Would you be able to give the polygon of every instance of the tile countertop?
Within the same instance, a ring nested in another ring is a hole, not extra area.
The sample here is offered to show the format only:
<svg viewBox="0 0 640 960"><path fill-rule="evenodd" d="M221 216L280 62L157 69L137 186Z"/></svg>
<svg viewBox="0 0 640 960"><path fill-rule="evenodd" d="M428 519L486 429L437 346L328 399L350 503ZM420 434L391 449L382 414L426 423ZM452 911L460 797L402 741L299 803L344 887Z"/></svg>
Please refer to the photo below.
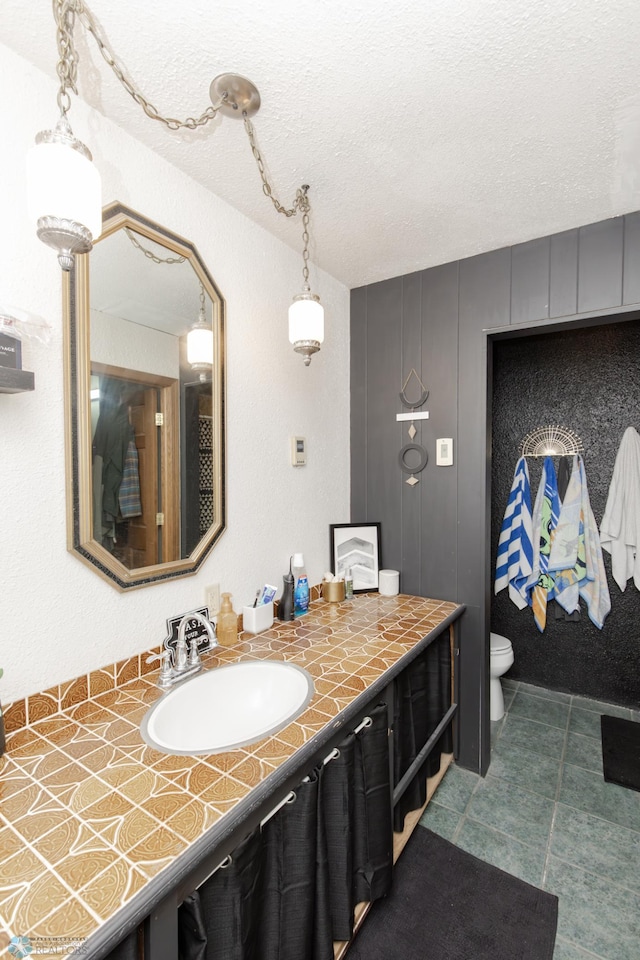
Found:
<svg viewBox="0 0 640 960"><path fill-rule="evenodd" d="M205 668L249 659L279 659L297 663L313 676L316 691L306 710L284 729L247 747L220 754L194 757L165 755L144 744L138 726L150 706L163 692L156 686L157 671L7 736L7 752L0 762L0 957L5 955L11 937L30 937L37 953L54 956L53 941L82 943L81 956L91 956L91 945L103 939L95 933L119 912L129 918L131 905L149 887L159 887L163 873L207 837L210 842L256 786L266 794L278 780L277 771L307 745L321 745L337 727L336 718L410 652L420 640L465 609L453 603L406 596L389 597L365 593L338 605L315 600L306 616L292 623L279 623L257 637L242 633L234 648L218 648L203 657ZM56 953L73 953L70 945Z"/></svg>

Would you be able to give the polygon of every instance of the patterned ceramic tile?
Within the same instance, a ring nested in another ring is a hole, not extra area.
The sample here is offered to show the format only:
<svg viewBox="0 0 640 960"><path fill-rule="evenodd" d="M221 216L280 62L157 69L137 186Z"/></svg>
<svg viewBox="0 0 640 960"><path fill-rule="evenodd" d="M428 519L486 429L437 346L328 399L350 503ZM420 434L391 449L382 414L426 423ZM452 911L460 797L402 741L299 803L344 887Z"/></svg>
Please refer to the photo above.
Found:
<svg viewBox="0 0 640 960"><path fill-rule="evenodd" d="M133 848L128 852L127 857L144 874L150 878L172 863L178 855L184 851L184 841L171 830L165 827L159 827L154 831L148 834Z"/></svg>
<svg viewBox="0 0 640 960"><path fill-rule="evenodd" d="M99 917L105 921L109 918L133 896L142 889L147 882L147 878L124 858L119 858L112 861L106 869L82 889L79 895L83 903Z"/></svg>
<svg viewBox="0 0 640 960"><path fill-rule="evenodd" d="M32 695L28 698L29 716L29 723L32 724L49 716L56 714L60 710L59 693L59 689L57 687L39 694Z"/></svg>
<svg viewBox="0 0 640 960"><path fill-rule="evenodd" d="M26 725L27 719L27 701L23 699L7 705L3 709L3 714L6 733L12 733L20 729Z"/></svg>
<svg viewBox="0 0 640 960"><path fill-rule="evenodd" d="M82 676L66 684L60 684L60 703L63 710L80 703L88 698L88 676Z"/></svg>
<svg viewBox="0 0 640 960"><path fill-rule="evenodd" d="M6 757L0 762L0 802L4 802L9 797L24 790L27 787L32 785L33 781L28 772L23 767L16 765L10 758Z"/></svg>
<svg viewBox="0 0 640 960"><path fill-rule="evenodd" d="M219 819L219 813L212 808L198 801L184 802L179 809L173 815L163 819L166 826L185 841L191 843L197 839Z"/></svg>
<svg viewBox="0 0 640 960"><path fill-rule="evenodd" d="M137 657L115 663L115 682L116 686L121 686L137 678L140 674L140 658Z"/></svg>

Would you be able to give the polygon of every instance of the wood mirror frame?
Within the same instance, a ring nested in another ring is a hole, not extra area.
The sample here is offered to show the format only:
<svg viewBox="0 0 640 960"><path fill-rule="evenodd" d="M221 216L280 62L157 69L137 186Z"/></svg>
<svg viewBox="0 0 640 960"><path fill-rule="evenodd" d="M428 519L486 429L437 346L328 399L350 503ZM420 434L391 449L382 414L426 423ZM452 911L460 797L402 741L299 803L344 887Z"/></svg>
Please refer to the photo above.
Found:
<svg viewBox="0 0 640 960"><path fill-rule="evenodd" d="M181 401L185 395L184 377L167 377L145 368L144 351L127 362L127 368L91 360L91 254L77 255L72 270L63 274L64 357L65 363L65 435L67 487L67 545L70 550L121 591L194 574L225 529L225 302L194 245L190 242L116 201L103 209L103 231L93 250L119 231L130 230L141 243L142 251L131 248L131 254L145 260L144 249L165 249L167 257L183 258L194 272L194 289L203 292L211 304L214 352L211 373L211 429L212 467L210 506L212 521L209 527L191 546L185 539L185 503L189 502L188 484L200 467L199 451L187 459L180 437ZM94 536L93 467L93 429L91 411L91 375L153 384L165 419L162 428L163 454L158 467L158 487L163 493L157 521L165 532L163 512L167 514L165 549L171 558L153 563L126 565ZM182 343L180 349L185 356L185 321L175 335ZM190 387L199 386L200 375L194 372ZM198 318L197 298L192 311L192 322Z"/></svg>

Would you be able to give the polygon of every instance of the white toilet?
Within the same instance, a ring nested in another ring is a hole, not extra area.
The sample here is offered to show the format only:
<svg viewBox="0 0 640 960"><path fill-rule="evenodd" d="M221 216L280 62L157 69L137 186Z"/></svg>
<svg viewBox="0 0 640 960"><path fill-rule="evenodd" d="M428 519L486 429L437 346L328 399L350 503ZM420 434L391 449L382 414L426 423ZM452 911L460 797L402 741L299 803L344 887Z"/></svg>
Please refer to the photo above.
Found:
<svg viewBox="0 0 640 960"><path fill-rule="evenodd" d="M499 721L505 713L503 692L500 677L513 665L514 657L512 645L509 639L491 632L490 637L491 648L490 655L490 721Z"/></svg>

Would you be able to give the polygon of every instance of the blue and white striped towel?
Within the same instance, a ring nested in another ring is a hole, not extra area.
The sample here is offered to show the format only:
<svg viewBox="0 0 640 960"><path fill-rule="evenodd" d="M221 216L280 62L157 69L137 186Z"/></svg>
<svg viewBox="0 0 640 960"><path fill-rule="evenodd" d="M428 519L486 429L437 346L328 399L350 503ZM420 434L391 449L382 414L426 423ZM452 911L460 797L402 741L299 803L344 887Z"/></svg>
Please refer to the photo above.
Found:
<svg viewBox="0 0 640 960"><path fill-rule="evenodd" d="M498 544L494 591L496 595L508 585L510 599L521 610L531 602L525 588L532 571L533 546L530 481L526 459L522 456L516 465L512 486L504 516Z"/></svg>

